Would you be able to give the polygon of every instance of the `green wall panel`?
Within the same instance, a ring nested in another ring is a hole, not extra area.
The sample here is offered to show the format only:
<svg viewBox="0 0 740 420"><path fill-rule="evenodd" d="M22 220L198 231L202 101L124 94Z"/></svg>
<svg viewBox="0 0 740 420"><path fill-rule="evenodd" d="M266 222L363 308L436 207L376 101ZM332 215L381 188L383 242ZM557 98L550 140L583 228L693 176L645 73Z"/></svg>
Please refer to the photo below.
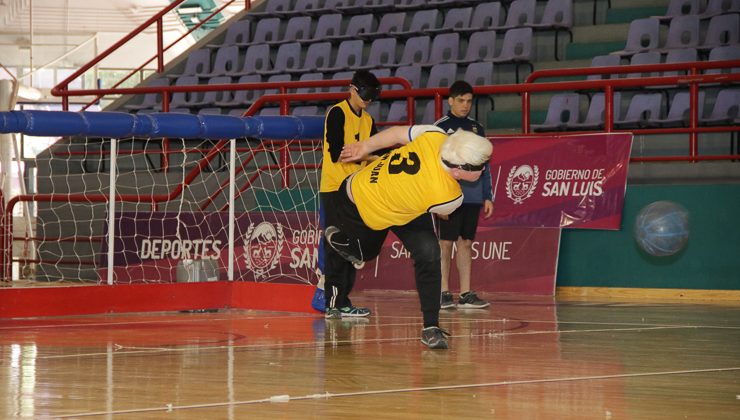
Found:
<svg viewBox="0 0 740 420"><path fill-rule="evenodd" d="M562 233L557 286L601 287L675 288L688 289L740 290L740 185L639 185L628 187L623 214L622 226L619 231L605 231L566 229ZM643 206L659 200L670 200L683 205L689 212L691 233L687 247L677 254L667 257L652 257L642 252L635 241L632 232L636 215Z"/></svg>

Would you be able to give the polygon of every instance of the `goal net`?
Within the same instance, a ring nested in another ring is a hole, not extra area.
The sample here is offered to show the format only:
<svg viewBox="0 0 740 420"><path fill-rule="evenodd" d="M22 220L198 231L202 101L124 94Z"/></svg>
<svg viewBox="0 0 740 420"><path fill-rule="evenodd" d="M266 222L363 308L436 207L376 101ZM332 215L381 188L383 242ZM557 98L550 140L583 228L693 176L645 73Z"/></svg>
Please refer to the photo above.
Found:
<svg viewBox="0 0 740 420"><path fill-rule="evenodd" d="M22 159L24 170L20 177L26 187L25 193L6 198L6 214L12 215L13 224L5 223L4 260L5 279L66 283L159 283L237 280L315 284L320 232L318 220L318 185L322 143L317 139L295 138L281 139L268 133L264 136L219 140L168 137L160 138L87 136L59 138L53 145L33 157ZM29 145L37 139L32 136L23 136L22 142Z"/></svg>

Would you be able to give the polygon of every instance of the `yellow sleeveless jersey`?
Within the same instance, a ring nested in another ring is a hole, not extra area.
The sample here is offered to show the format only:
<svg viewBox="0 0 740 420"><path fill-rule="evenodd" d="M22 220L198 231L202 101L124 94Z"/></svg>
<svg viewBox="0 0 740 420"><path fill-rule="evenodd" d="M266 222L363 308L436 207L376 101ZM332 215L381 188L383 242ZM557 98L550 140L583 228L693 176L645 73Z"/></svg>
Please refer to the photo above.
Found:
<svg viewBox="0 0 740 420"><path fill-rule="evenodd" d="M351 163L333 162L330 153L330 146L327 136L327 124L333 123L327 118L324 129L323 156L320 184L320 192L330 192L337 191L345 178L359 169L365 166L365 162ZM340 108L344 117L343 128L344 137L343 144L345 145L368 139L371 135L374 124L373 118L366 112L362 110L360 115L355 114L351 108L348 101L345 100L331 107L327 113L328 117L334 108Z"/></svg>
<svg viewBox="0 0 740 420"><path fill-rule="evenodd" d="M402 226L435 207L458 201L457 207L462 200L461 186L440 164L440 148L448 135L435 131L428 131L414 138L412 142L388 153L356 173L351 182L351 191L360 215L367 226L375 230L381 230L393 226Z"/></svg>

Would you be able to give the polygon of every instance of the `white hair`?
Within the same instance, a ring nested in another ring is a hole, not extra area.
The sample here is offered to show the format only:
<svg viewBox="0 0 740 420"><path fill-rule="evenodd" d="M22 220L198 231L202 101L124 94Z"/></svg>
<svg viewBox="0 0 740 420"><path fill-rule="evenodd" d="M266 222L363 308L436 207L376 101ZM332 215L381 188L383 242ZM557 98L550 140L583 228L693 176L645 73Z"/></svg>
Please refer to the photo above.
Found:
<svg viewBox="0 0 740 420"><path fill-rule="evenodd" d="M492 145L489 140L472 132L459 129L448 137L441 147L441 158L453 164L464 165L462 164L480 165L488 161L492 153Z"/></svg>

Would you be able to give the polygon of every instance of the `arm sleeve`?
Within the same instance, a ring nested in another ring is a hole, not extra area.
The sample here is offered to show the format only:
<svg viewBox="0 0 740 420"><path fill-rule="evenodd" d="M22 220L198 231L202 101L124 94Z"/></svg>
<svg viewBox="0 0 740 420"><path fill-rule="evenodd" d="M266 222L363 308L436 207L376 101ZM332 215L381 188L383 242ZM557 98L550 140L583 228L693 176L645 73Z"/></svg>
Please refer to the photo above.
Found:
<svg viewBox="0 0 740 420"><path fill-rule="evenodd" d="M484 170L481 176L481 181L482 195L483 201L489 200L493 201L492 182L490 163L486 163Z"/></svg>
<svg viewBox="0 0 740 420"><path fill-rule="evenodd" d="M432 131L441 133L446 134L443 129L435 125L414 125L409 127L408 133L408 137L411 142L417 137L426 132Z"/></svg>
<svg viewBox="0 0 740 420"><path fill-rule="evenodd" d="M332 162L335 163L339 161L340 154L344 145L344 127L345 117L343 111L338 107L333 107L329 112L326 118L326 131L325 136Z"/></svg>

